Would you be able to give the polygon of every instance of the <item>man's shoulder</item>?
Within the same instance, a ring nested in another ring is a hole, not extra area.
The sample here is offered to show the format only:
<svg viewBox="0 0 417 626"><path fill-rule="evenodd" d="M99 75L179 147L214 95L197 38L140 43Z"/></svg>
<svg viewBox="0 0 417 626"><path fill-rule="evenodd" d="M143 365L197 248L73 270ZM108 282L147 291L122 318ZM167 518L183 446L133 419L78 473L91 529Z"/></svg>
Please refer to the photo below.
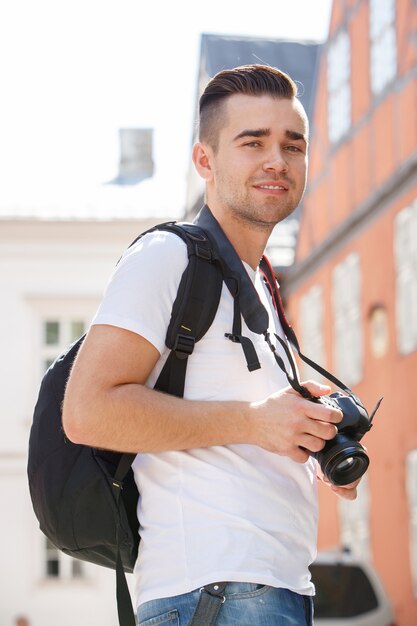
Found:
<svg viewBox="0 0 417 626"><path fill-rule="evenodd" d="M161 228L158 228L150 232L146 232L138 237L129 247L126 252L149 248L150 249L180 249L186 247L185 243L179 235L175 234L174 231L166 229L165 230L161 224Z"/></svg>
<svg viewBox="0 0 417 626"><path fill-rule="evenodd" d="M187 260L187 248L185 242L177 235L170 231L160 229L147 233L140 237L130 246L125 251L120 262L123 264L127 262L151 262L158 266L167 264L168 269L173 265L178 264L183 265Z"/></svg>

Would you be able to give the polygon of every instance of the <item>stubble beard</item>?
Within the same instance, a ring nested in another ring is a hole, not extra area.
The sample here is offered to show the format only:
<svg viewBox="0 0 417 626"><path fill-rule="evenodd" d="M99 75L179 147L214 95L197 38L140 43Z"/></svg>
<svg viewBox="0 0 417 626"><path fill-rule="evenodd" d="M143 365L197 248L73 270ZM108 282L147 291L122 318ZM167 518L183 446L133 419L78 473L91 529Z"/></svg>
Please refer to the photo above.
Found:
<svg viewBox="0 0 417 626"><path fill-rule="evenodd" d="M301 200L303 193L298 197L291 196L286 198L269 196L260 197L259 202L250 196L250 192L251 186L257 182L256 178L248 180L247 185L244 192L239 184L234 184L233 178L223 174L219 168L216 172L216 178L218 182L217 191L217 200L225 212L229 214L236 222L269 235L275 226L286 218L291 215ZM294 193L294 183L287 177L286 182L288 185L288 194Z"/></svg>
<svg viewBox="0 0 417 626"><path fill-rule="evenodd" d="M282 199L271 198L269 202L257 203L248 198L241 198L234 196L222 197L222 203L224 207L237 222L248 225L257 230L266 233L270 233L275 226L293 213L297 205L289 201L282 203Z"/></svg>

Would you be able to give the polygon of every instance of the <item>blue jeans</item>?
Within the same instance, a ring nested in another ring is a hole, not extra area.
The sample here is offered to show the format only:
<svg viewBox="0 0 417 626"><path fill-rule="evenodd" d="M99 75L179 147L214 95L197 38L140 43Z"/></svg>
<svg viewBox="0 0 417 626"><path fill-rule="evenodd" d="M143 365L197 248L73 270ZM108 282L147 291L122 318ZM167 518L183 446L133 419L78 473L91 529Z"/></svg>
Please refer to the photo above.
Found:
<svg viewBox="0 0 417 626"><path fill-rule="evenodd" d="M225 601L221 606L215 626L313 626L313 603L311 597L300 595L288 590L250 583L238 583L232 582L227 585L225 592ZM173 597L154 600L142 604L138 610L138 626L187 626L192 616L200 595L199 589L188 593Z"/></svg>

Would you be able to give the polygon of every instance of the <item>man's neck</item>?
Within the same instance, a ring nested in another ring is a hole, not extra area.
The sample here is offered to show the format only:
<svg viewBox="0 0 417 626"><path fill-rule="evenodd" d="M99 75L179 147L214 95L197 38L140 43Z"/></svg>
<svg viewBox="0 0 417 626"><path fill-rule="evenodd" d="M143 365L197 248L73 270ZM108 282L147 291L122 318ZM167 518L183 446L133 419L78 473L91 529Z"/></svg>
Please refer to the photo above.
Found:
<svg viewBox="0 0 417 626"><path fill-rule="evenodd" d="M255 271L258 266L265 249L272 230L264 230L258 229L249 223L237 219L232 215L215 209L209 206L210 209L222 228L225 234L235 249L241 259L251 266Z"/></svg>

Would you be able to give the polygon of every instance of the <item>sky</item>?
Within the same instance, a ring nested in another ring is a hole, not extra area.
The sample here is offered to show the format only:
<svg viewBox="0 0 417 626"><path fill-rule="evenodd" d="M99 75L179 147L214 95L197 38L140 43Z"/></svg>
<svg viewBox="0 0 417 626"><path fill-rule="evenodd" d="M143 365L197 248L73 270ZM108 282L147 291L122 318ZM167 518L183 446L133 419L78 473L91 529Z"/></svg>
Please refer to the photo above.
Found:
<svg viewBox="0 0 417 626"><path fill-rule="evenodd" d="M129 127L154 128L155 178L125 192L126 200L140 204L139 187L147 191L148 210L162 214L171 209L173 215L181 214L185 199L185 183L190 160L198 59L201 32L266 37L294 40L323 41L327 37L331 0L264 0L260 3L244 0L213 0L203 3L191 0L2 0L0 8L0 196L0 207L57 205L97 202L112 190L103 184L118 175L118 129Z"/></svg>

